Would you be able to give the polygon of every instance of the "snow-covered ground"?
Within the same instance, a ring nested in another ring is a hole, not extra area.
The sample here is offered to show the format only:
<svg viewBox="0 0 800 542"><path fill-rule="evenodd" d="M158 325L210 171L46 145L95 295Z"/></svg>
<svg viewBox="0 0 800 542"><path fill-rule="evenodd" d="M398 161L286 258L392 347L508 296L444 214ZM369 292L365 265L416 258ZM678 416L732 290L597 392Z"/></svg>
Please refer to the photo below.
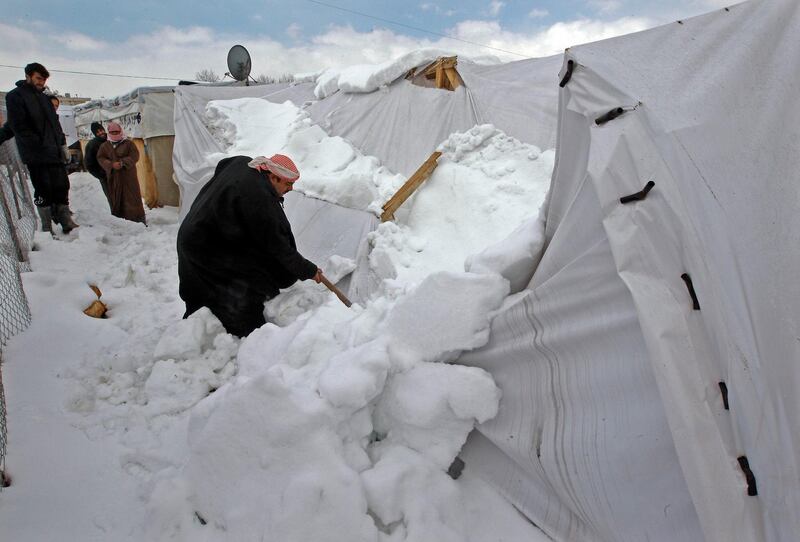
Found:
<svg viewBox="0 0 800 542"><path fill-rule="evenodd" d="M10 431L8 467L15 484L0 495L0 540L198 540L487 541L546 540L545 536L468 469L455 481L446 473L473 426L495 416L502 394L485 371L450 363L460 352L486 343L490 317L511 290L523 286L541 243L541 221L536 217L549 183L554 153L520 143L485 125L444 141L439 168L393 222L370 234L371 269L381 284L368 301L348 309L315 282L300 283L265 307L267 314L290 314L240 340L226 334L214 316L203 310L182 321L183 306L177 294L176 253L177 209L148 210L148 227L110 217L97 181L85 174L72 175L72 205L81 228L56 240L38 233L30 271L23 278L34 319L29 329L8 343L4 368ZM212 104L216 125L234 153L268 154L257 124L271 125L272 153L288 145L304 153L298 189L334 202L353 204L355 191L363 207L370 208L403 182L372 158L360 156L346 141L326 135L290 106L257 101ZM98 285L110 310L107 319L91 319L81 312L95 298L88 284ZM242 118L259 119L250 130ZM320 172L340 172L333 181Z"/></svg>

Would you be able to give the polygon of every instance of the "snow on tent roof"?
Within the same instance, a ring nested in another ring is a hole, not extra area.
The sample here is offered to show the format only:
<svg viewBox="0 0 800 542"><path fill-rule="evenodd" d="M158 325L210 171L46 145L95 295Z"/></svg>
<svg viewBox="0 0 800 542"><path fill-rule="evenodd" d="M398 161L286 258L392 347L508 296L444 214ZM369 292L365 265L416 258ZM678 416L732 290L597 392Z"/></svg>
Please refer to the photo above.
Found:
<svg viewBox="0 0 800 542"><path fill-rule="evenodd" d="M493 322L491 343L459 361L488 369L504 392L499 417L479 427L462 452L466 463L494 482L521 511L557 540L790 540L800 531L800 407L797 390L800 379L800 285L796 279L800 258L797 172L800 168L800 110L793 105L800 88L800 41L800 3L788 1L749 2L651 30L568 49L561 76L572 75L561 92L557 157L546 221L546 248L528 289L512 297ZM619 107L621 115L607 122L600 118Z"/></svg>
<svg viewBox="0 0 800 542"><path fill-rule="evenodd" d="M169 135L174 135L173 120L174 98L172 86L160 86L156 87L139 87L124 95L106 99L93 100L75 107L75 119L80 139L92 139L90 128L92 122L106 123L113 120L120 123L128 135L135 138L148 138Z"/></svg>
<svg viewBox="0 0 800 542"><path fill-rule="evenodd" d="M417 54L404 56L392 63L373 66L370 73L365 66L339 72L337 85L343 84L341 78L349 73L343 92L335 92L320 100L315 97L319 82L229 88L190 86L176 87L175 144L174 158L177 177L183 192L183 206L190 206L194 194L211 176L214 168L203 160L206 153L223 151L204 125L205 107L209 100L260 97L276 103L289 100L298 106L304 106L313 121L323 127L329 135L343 137L366 155L375 156L392 171L409 177L450 134L468 129L478 124L490 123L512 136L545 149L553 147L555 142L558 71L561 64L560 56L492 66L481 65L459 60L459 71L466 83L453 92L417 87L401 77L415 64L425 64L436 56L428 50ZM371 93L365 89L381 87Z"/></svg>

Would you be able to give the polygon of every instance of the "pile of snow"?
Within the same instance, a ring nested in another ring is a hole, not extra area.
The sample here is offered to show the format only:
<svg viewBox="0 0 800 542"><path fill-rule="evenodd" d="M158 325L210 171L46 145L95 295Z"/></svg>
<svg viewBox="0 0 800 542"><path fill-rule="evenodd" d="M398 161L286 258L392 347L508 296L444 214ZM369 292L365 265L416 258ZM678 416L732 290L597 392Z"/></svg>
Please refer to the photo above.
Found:
<svg viewBox="0 0 800 542"><path fill-rule="evenodd" d="M435 514L418 514L420 496L430 492L446 494L453 481L445 473L475 423L489 419L497 413L499 392L490 376L481 369L438 363L488 340L489 315L507 295L507 283L497 275L439 274L431 276L418 288L392 303L384 299L350 311L334 299L283 329L269 323L249 336L238 353L239 376L193 409L189 426L190 451L186 464L161 481L151 505L155 532L176 531L217 540L273 539L278 540L375 540L379 531L405 539L405 532L436 533L441 528ZM451 540L469 540L455 523ZM427 500L425 509L449 504ZM460 306L450 305L455 294L462 294ZM184 504L177 516L175 502Z"/></svg>
<svg viewBox="0 0 800 542"><path fill-rule="evenodd" d="M177 214L174 209L148 211L149 228L109 216L96 181L73 175L72 199L81 228L57 241L40 236L25 283L35 309L32 329L16 337L8 349L11 385L26 381L29 390L46 390L66 405L64 426L77 426L93 441L84 461L102 466L104 475L89 484L106 511L102 519L84 516L82 501L64 507L73 522L65 539L90 539L98 528L111 538L194 540L367 540L371 541L533 539L543 536L482 483L466 475L455 481L446 473L474 425L495 416L501 395L488 372L451 364L460 352L486 344L491 317L512 289L522 283L541 247L542 225L537 215L549 183L554 154L520 142L487 125L453 135L440 146L443 153L436 172L397 213L397 223L385 223L370 235L370 268L380 283L371 299L348 309L320 285L309 281L296 284L264 307L270 322L241 341L229 335L207 309L181 321L183 306L178 297L175 245ZM247 99L209 103L209 121L226 150L209 161L236 154L261 155L285 152L297 162L302 175L297 190L338 204L377 212L404 181L342 139L329 136L294 105ZM17 539L35 539L46 526L30 520L38 505L35 494L67 492L69 470L37 480L38 463L59 464L57 457L26 462L12 446L10 460L26 478L42 484L17 494L21 506L0 511L0 523L11 526ZM56 371L67 383L22 373L29 355L53 359L53 347L36 344L42 335L68 343L54 367L41 366L45 375ZM110 309L108 320L90 320L78 312L92 299L87 283L98 284ZM45 451L51 435L36 433L38 416L24 425L30 433L15 441ZM325 265L333 279L353 270L353 261L333 258ZM113 488L104 488L103 479L114 480ZM475 495L490 504L481 509Z"/></svg>
<svg viewBox="0 0 800 542"><path fill-rule="evenodd" d="M538 254L543 244L543 221L538 218L538 210L548 191L555 155L553 150L542 152L535 146L522 143L489 125L481 125L463 133L454 134L438 148L443 153L432 176L396 214L399 223L385 222L370 236L371 250L370 261L377 276L384 278L398 278L402 282L416 282L433 271L463 271L465 259L496 244L502 245L484 253L472 264L474 272L498 272L514 283L512 290L516 291L528 283L503 259L511 256L512 261L525 260L519 270L528 273L535 267L527 267L531 262L518 247L522 245L531 254ZM518 230L512 239L506 240L514 230Z"/></svg>
<svg viewBox="0 0 800 542"><path fill-rule="evenodd" d="M536 217L547 192L555 156L554 150L542 151L534 145L524 144L487 124L453 135L439 147L442 153L436 170L411 199L396 213L397 221L383 223L370 237L371 248L370 264L376 280L397 279L402 283L417 282L434 271L462 271L467 257L503 240L519 227L515 240L482 255L473 270L477 272L498 272L510 280L515 292L526 285L543 242L543 222ZM224 153L207 156L210 163L238 154L253 156L287 153L297 164L302 176L294 187L299 192L343 206L381 214L383 206L405 182L404 178L389 171L374 157L365 156L342 137L329 137L322 128L312 123L307 113L288 102L276 104L256 98L208 102L207 111L208 122L226 148ZM509 268L509 256L518 266Z"/></svg>
<svg viewBox="0 0 800 542"><path fill-rule="evenodd" d="M205 114L210 128L227 150L206 157L209 163L215 163L228 156L240 155L255 156L270 156L278 152L290 156L301 171L301 178L295 188L307 195L355 209L367 210L379 215L382 206L404 182L403 177L392 173L380 165L376 158L364 155L341 137L329 137L323 129L312 123L308 114L288 101L281 105L257 98L209 101Z"/></svg>

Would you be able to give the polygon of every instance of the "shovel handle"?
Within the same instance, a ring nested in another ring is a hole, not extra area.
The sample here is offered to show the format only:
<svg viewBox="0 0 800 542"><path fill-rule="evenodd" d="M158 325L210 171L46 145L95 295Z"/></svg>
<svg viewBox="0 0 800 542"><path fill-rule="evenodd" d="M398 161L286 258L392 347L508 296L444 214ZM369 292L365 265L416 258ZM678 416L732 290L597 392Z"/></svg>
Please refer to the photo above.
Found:
<svg viewBox="0 0 800 542"><path fill-rule="evenodd" d="M352 304L346 296L333 284L323 275L321 273L320 277L323 284L332 292L333 292L344 305L349 308Z"/></svg>

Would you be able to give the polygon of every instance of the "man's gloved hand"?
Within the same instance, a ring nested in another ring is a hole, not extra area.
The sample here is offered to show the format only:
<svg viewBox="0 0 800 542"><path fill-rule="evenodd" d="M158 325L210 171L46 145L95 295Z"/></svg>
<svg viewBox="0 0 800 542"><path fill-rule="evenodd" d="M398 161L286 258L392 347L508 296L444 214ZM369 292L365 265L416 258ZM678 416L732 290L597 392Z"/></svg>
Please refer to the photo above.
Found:
<svg viewBox="0 0 800 542"><path fill-rule="evenodd" d="M315 275L312 279L317 283L321 283L323 275L323 271L319 268L318 268Z"/></svg>
<svg viewBox="0 0 800 542"><path fill-rule="evenodd" d="M62 154L62 159L64 163L65 164L66 164L70 163L71 159L70 151L68 146L64 144L61 148Z"/></svg>

